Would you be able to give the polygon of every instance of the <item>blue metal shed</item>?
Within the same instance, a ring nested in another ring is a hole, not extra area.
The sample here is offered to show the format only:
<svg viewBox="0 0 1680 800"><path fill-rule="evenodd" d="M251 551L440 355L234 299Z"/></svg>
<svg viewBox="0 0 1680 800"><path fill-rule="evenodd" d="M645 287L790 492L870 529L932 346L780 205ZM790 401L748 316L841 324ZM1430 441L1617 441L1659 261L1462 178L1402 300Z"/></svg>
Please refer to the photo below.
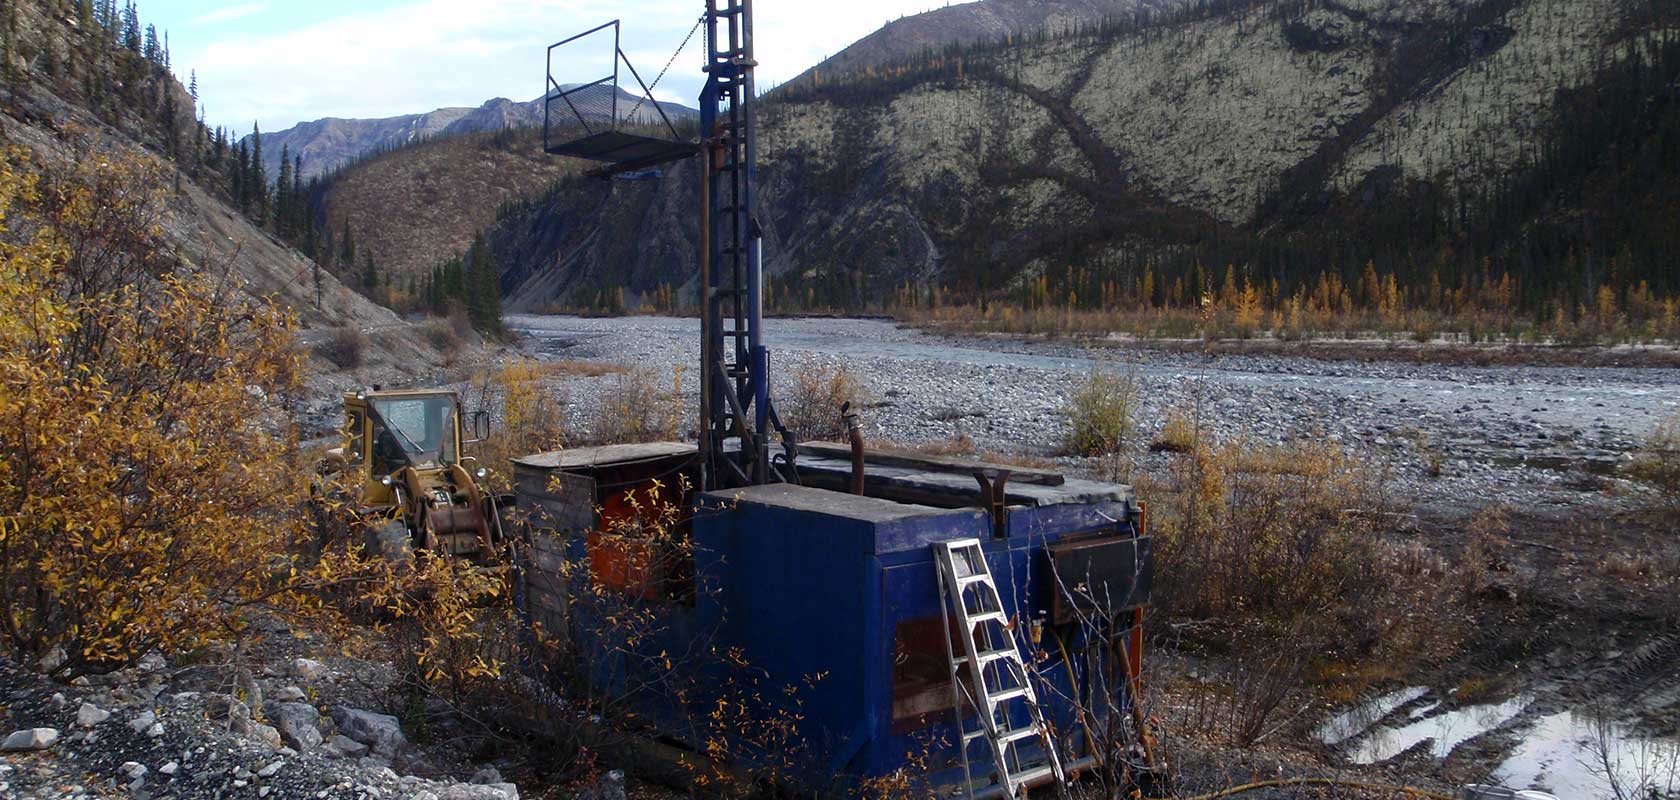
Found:
<svg viewBox="0 0 1680 800"><path fill-rule="evenodd" d="M574 645L600 655L591 674L598 687L625 690L662 678L693 687L678 700L651 693L636 698L637 711L656 732L702 751L713 749L814 791L845 791L903 771L935 788L961 785L950 661L942 635L950 636L931 549L934 542L979 538L1005 607L1042 685L1038 696L1067 763L1087 766L1092 728L1118 723L1109 712L1128 702L1097 702L1092 693L1125 693L1120 647L1136 659L1135 609L1148 600L1150 555L1139 508L1129 487L1049 476L1038 482L1009 483L1000 508L980 508L983 492L969 469L996 477L1012 468L879 454L865 469L866 496L819 488L848 478L850 464L813 452L799 460L802 485L776 484L702 494L691 498L692 592L658 609L665 623L636 645L641 657L599 640L592 610L574 607L566 625ZM589 542L576 525L599 522L577 511L586 498L598 510L606 494L682 467L693 446L669 445L657 457L625 460L628 450L596 454L590 462L522 461L521 504L571 510L572 532L557 524L541 535L561 537L567 559L588 559ZM708 727L700 717L721 706L762 723ZM702 647L728 657L672 661L674 675L658 676L662 654L691 653ZM970 758L981 764L981 742L971 742ZM761 735L771 722L779 726L775 737Z"/></svg>

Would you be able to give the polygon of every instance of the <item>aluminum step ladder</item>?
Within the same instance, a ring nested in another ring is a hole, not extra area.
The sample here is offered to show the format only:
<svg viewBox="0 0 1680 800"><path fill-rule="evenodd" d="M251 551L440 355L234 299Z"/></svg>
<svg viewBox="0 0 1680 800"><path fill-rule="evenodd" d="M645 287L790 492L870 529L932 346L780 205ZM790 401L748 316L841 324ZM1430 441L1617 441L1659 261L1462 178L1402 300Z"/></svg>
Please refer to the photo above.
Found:
<svg viewBox="0 0 1680 800"><path fill-rule="evenodd" d="M974 771L967 752L973 740L985 738L992 754L997 786L1012 800L1024 799L1027 787L1052 777L1062 800L1068 798L1066 779L1022 656L978 539L971 538L934 543L932 547L939 577L942 613L946 629L945 638L967 798L975 798ZM1021 745L1038 742L1044 754L1036 763L1029 763L1020 751ZM954 612L963 653L956 653L949 633ZM966 722L971 709L980 726L971 730ZM961 681L962 667L967 666L971 683ZM1024 716L1015 710L1024 709L1025 722L1016 727L1013 722Z"/></svg>

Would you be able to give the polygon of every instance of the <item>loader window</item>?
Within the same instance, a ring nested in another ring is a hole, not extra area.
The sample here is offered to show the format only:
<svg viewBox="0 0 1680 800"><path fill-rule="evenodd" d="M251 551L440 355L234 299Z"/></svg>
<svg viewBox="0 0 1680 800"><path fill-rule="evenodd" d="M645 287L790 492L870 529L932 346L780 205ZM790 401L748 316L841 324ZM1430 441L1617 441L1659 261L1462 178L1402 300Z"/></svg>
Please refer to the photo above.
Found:
<svg viewBox="0 0 1680 800"><path fill-rule="evenodd" d="M375 450L377 456L383 456L385 450L393 450L391 457L399 456L410 464L437 463L454 463L456 459L456 403L450 396L372 400L372 408L376 417Z"/></svg>

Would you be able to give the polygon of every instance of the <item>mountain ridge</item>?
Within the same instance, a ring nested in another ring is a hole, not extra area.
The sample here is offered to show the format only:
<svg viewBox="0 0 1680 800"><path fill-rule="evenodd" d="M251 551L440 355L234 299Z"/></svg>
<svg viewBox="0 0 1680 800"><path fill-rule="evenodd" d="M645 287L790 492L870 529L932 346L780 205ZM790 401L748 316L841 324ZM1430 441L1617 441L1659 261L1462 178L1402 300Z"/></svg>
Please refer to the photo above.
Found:
<svg viewBox="0 0 1680 800"><path fill-rule="evenodd" d="M1640 81L1660 80L1665 40L1680 33L1660 7L1617 0L1457 0L1412 4L1360 0L1320 3L1233 0L1201 5L1140 26L1112 20L1078 35L1041 34L942 52L858 79L779 88L762 107L759 214L767 235L766 265L779 298L849 309L872 308L902 293L1033 298L1045 295L1086 304L1151 288L1152 302L1200 297L1228 263L1245 279L1287 292L1327 270L1352 286L1369 260L1386 273L1402 272L1423 294L1476 296L1508 269L1531 309L1586 302L1603 274L1673 293L1680 286L1643 253L1662 236L1607 222L1573 228L1555 221L1604 216L1602 202L1588 197L1594 163L1567 164L1563 143L1583 136L1602 160L1624 147L1664 152L1662 127L1632 131L1610 150L1590 114L1566 113L1604 88L1632 113L1667 114ZM689 198L697 191L691 165L677 165L657 184L574 185L504 219L491 234L513 310L587 305L600 296L654 296L672 285L692 297L697 237ZM1570 182L1539 196L1523 188L1532 176L1564 167ZM1660 181L1629 186L1650 209L1670 200ZM1614 66L1632 58L1649 66L1647 77L1615 78ZM1633 247L1611 270L1602 253Z"/></svg>
<svg viewBox="0 0 1680 800"><path fill-rule="evenodd" d="M541 127L544 117L543 98L522 102L497 96L476 107L442 107L428 112L377 118L351 118L325 117L300 123L280 131L260 133L265 168L271 180L278 175L283 150L301 159L303 181L333 171L360 157L433 138L497 131L507 128ZM571 98L585 120L592 124L613 118L611 88L602 86L580 92ZM656 123L660 120L652 102L637 103L637 95L618 90L619 119L639 123ZM660 102L656 105L676 124L697 117L697 111L677 103ZM573 124L573 118L563 106L554 109L560 124Z"/></svg>

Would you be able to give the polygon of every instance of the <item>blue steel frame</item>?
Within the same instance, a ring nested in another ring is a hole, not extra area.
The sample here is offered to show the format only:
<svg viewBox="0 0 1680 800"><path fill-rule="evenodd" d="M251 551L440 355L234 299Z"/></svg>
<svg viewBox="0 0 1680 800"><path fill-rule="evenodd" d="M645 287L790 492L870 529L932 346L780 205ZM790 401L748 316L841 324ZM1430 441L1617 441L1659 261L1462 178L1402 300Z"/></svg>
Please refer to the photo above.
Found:
<svg viewBox="0 0 1680 800"><path fill-rule="evenodd" d="M701 304L702 326L701 376L700 487L704 490L796 480L794 441L777 416L770 394L769 352L763 343L763 233L753 213L756 175L756 126L752 0L706 0L707 81L700 95L701 152ZM769 441L774 432L782 441L781 452L772 460Z"/></svg>

